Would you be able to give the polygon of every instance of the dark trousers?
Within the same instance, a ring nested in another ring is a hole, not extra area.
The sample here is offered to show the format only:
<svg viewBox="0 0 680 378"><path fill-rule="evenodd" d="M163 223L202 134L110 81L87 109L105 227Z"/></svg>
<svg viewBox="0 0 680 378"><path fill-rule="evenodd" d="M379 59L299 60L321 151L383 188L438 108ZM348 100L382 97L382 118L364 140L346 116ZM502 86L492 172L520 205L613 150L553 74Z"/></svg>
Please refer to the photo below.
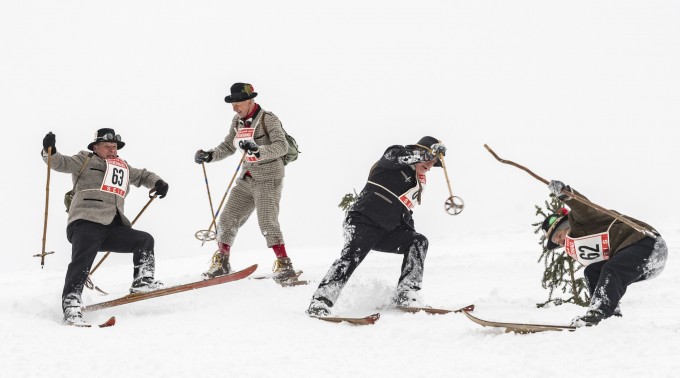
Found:
<svg viewBox="0 0 680 378"><path fill-rule="evenodd" d="M341 291L355 270L371 250L390 253L403 254L403 259L400 276L397 287L397 292L412 290L416 291L420 289L423 277L424 263L428 247L428 240L404 222L394 230L389 231L382 228L362 214L351 212L345 220L344 229L345 242L339 259L334 262L321 282L313 297L314 299L321 300L332 306L336 301Z"/></svg>
<svg viewBox="0 0 680 378"><path fill-rule="evenodd" d="M104 225L84 220L77 220L69 224L67 228L67 237L72 246L72 254L71 261L67 269L62 297L62 307L81 306L81 294L92 265L99 251L107 251L133 254L134 272L132 278L153 277L155 267L154 254L154 238L146 232L135 230L121 223L120 219L117 215L112 224Z"/></svg>
<svg viewBox="0 0 680 378"><path fill-rule="evenodd" d="M604 313L605 318L612 316L627 288L630 284L652 278L662 270L665 263L667 252L665 244L660 238L661 244L655 243L656 239L647 237L619 251L610 259L591 264L585 268L584 273L591 297L590 308L599 310ZM650 261L656 260L656 266L651 266Z"/></svg>

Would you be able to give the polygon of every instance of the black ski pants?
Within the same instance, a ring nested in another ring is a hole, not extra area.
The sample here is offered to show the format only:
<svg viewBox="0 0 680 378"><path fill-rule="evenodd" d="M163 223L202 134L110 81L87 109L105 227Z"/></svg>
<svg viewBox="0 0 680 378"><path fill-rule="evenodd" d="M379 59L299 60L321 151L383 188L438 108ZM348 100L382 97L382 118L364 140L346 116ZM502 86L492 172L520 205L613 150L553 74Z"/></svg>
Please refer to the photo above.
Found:
<svg viewBox="0 0 680 378"><path fill-rule="evenodd" d="M655 277L664 267L667 254L665 243L659 236L660 243L656 243L657 238L647 237L618 251L612 258L588 265L584 270L584 274L591 297L590 308L599 310L604 313L605 318L612 316L627 288L630 284ZM655 264L650 265L650 259L655 260Z"/></svg>
<svg viewBox="0 0 680 378"><path fill-rule="evenodd" d="M135 230L129 226L123 225L118 214L110 225L105 225L85 220L75 220L67 226L67 238L72 245L72 254L71 261L67 269L62 297L62 307L80 306L83 288L98 251L107 251L133 254L134 271L133 278L139 278L148 276L153 277L155 268L154 253L154 238L146 232Z"/></svg>
<svg viewBox="0 0 680 378"><path fill-rule="evenodd" d="M403 222L393 230L387 230L374 223L371 219L360 213L350 212L344 223L344 233L345 241L340 258L334 262L321 282L312 298L324 301L330 306L334 304L339 296L341 291L355 270L371 250L390 253L402 254L403 258L400 275L397 287L397 293L410 290L419 291L423 279L424 263L428 247L428 239L423 235L418 233L409 225Z"/></svg>

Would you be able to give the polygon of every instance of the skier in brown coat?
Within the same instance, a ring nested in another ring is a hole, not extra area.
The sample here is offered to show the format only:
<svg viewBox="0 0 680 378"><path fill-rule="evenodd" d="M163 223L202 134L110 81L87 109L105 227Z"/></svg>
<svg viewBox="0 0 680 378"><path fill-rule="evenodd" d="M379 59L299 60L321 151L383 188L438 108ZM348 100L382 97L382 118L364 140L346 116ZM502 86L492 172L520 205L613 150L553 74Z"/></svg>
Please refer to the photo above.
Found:
<svg viewBox="0 0 680 378"><path fill-rule="evenodd" d="M629 225L611 216L584 204L562 193L563 189L582 197L578 192L561 182L553 180L549 184L549 189L571 209L567 215L553 214L547 217L541 227L546 232L547 248L554 249L565 246L567 254L585 266L584 274L591 298L589 308L585 315L573 319L571 324L576 327L597 325L601 321L612 316L621 316L619 302L630 284L657 277L664 268L668 253L666 243L656 230L647 224L629 217L625 218L650 231L653 236L649 236L635 229Z"/></svg>

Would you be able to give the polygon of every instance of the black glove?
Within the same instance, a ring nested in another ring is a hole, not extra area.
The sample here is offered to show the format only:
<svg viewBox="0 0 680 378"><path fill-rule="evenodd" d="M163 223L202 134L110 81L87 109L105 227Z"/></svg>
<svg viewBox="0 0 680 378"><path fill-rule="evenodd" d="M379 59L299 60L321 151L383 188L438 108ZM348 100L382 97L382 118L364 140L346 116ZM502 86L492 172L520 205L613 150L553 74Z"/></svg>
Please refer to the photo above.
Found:
<svg viewBox="0 0 680 378"><path fill-rule="evenodd" d="M51 147L51 153L52 155L56 153L56 145L55 147L56 141L56 136L52 132L48 132L43 139L43 148L46 152L49 147Z"/></svg>
<svg viewBox="0 0 680 378"><path fill-rule="evenodd" d="M432 151L433 154L438 157L439 156L445 156L446 150L447 150L446 146L442 143L435 143L430 147Z"/></svg>
<svg viewBox="0 0 680 378"><path fill-rule="evenodd" d="M569 186L564 184L563 182L555 180L551 180L549 184L548 185L549 190L559 199L563 201L572 199L567 195L562 193L562 190L572 191L570 187Z"/></svg>
<svg viewBox="0 0 680 378"><path fill-rule="evenodd" d="M161 180L156 181L153 189L151 189L150 194L150 196L154 190L156 195L160 196L158 197L160 198L164 198L167 194L169 187L169 186L166 182L161 179Z"/></svg>
<svg viewBox="0 0 680 378"><path fill-rule="evenodd" d="M239 147L250 154L252 154L259 157L259 147L254 141L248 140L242 140L240 141L239 142Z"/></svg>
<svg viewBox="0 0 680 378"><path fill-rule="evenodd" d="M202 150L198 150L195 154L195 161L198 165L204 162L209 162L211 161L213 157L213 153L212 151L208 151L208 152Z"/></svg>

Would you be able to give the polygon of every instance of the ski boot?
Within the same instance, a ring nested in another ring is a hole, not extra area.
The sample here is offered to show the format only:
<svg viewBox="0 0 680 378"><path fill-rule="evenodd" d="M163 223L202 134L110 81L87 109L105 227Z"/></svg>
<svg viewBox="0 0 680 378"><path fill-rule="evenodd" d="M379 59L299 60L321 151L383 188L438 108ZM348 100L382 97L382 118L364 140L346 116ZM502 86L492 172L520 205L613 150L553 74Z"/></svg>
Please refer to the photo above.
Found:
<svg viewBox="0 0 680 378"><path fill-rule="evenodd" d="M586 327L595 326L599 324L604 318L604 313L599 310L588 310L585 315L574 318L571 323L571 326L576 327Z"/></svg>
<svg viewBox="0 0 680 378"><path fill-rule="evenodd" d="M404 290L396 293L392 299L393 306L398 307L422 307L421 300L416 290Z"/></svg>
<svg viewBox="0 0 680 378"><path fill-rule="evenodd" d="M274 281L281 285L284 285L297 279L297 275L294 269L291 261L289 257L285 257L281 258L277 258L274 263L273 269L273 273L272 277Z"/></svg>
<svg viewBox="0 0 680 378"><path fill-rule="evenodd" d="M211 264L208 270L203 273L204 278L208 279L223 275L229 274L232 272L229 261L229 254L224 254L219 250L214 253L211 260Z"/></svg>
<svg viewBox="0 0 680 378"><path fill-rule="evenodd" d="M142 277L134 280L130 289L130 294L139 293L144 293L160 289L164 287L164 284L160 281L156 280L152 277Z"/></svg>
<svg viewBox="0 0 680 378"><path fill-rule="evenodd" d="M306 311L306 313L310 316L318 317L329 316L331 312L330 311L330 307L326 300L320 298L316 299L316 298L311 301L310 305Z"/></svg>

